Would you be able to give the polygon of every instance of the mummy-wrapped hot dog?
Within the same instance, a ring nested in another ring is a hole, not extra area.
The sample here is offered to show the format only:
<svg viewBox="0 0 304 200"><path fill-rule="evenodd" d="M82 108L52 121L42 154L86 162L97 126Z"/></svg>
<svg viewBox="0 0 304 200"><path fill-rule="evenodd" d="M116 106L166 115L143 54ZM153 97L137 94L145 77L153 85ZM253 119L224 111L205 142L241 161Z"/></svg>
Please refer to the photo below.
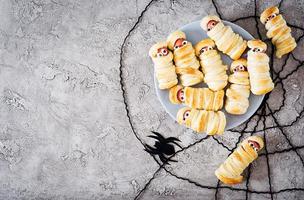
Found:
<svg viewBox="0 0 304 200"><path fill-rule="evenodd" d="M264 24L265 24L266 29L268 30L266 34L268 38L272 38L272 42L276 47L276 57L280 58L284 55L292 51L296 48L297 45L295 40L292 36L291 33L291 29L287 26L286 22L281 14L279 14L279 9L276 7L272 7L268 8L262 13L260 17L260 21Z"/></svg>
<svg viewBox="0 0 304 200"><path fill-rule="evenodd" d="M246 113L247 110L249 106L249 100L248 100L250 93L249 75L247 69L247 60L242 58L233 62L232 63L230 69L231 73L229 76L229 81L231 84L227 90L226 89L226 94L225 109L228 113L238 115Z"/></svg>
<svg viewBox="0 0 304 200"><path fill-rule="evenodd" d="M247 138L246 138L238 147L225 161L215 172L215 174L219 180L226 184L236 184L242 182L243 178L242 173L247 167L247 166L255 160L258 156L258 152L264 147L264 143L262 138L258 136L251 136Z"/></svg>
<svg viewBox="0 0 304 200"><path fill-rule="evenodd" d="M196 55L200 58L200 62L202 69L203 72L205 76L205 81L208 86L211 90L216 91L223 89L227 84L228 76L226 72L227 68L227 66L222 63L221 57L215 48L214 50L215 44L212 39L205 39L197 43L195 47L195 51Z"/></svg>
<svg viewBox="0 0 304 200"><path fill-rule="evenodd" d="M265 52L267 48L266 44L260 40L252 40L248 41L248 46L250 49L247 54L248 55L247 60L247 68L249 73L250 83L251 92L256 95L262 95L267 93L273 90L274 86L273 82L270 76L269 69L270 71L269 64L269 58Z"/></svg>
<svg viewBox="0 0 304 200"><path fill-rule="evenodd" d="M230 26L225 26L219 17L215 16L207 16L202 19L201 24L201 28L207 31L207 35L213 40L214 40L216 45L219 50L228 55L234 60L240 58L242 54L245 50L247 46L247 42L239 35L233 32L233 31Z"/></svg>
<svg viewBox="0 0 304 200"><path fill-rule="evenodd" d="M176 73L180 75L181 84L184 86L191 86L199 83L203 81L204 75L203 77L203 73L198 70L200 66L199 62L195 55L194 49L191 43L186 40L186 34L181 31L175 31L168 36L167 41L169 49L173 50L174 54L174 60L176 67Z"/></svg>
<svg viewBox="0 0 304 200"><path fill-rule="evenodd" d="M174 86L178 83L177 76L175 71L175 67L173 63L173 53L168 50L166 42L159 42L155 44L150 48L149 55L152 59L154 63L154 66L157 80L158 80L160 89L168 89Z"/></svg>
<svg viewBox="0 0 304 200"><path fill-rule="evenodd" d="M178 123L186 126L197 132L204 132L208 134L209 135L222 134L224 131L226 124L226 118L223 112L219 111L215 112L216 111L211 111L192 109L188 107L184 107L179 110L177 114L177 121Z"/></svg>
<svg viewBox="0 0 304 200"><path fill-rule="evenodd" d="M172 87L169 91L169 98L172 104L181 104L183 103L191 108L209 110L217 111L223 107L224 90L217 91L215 92L207 88L202 88L184 87L180 85L179 85Z"/></svg>

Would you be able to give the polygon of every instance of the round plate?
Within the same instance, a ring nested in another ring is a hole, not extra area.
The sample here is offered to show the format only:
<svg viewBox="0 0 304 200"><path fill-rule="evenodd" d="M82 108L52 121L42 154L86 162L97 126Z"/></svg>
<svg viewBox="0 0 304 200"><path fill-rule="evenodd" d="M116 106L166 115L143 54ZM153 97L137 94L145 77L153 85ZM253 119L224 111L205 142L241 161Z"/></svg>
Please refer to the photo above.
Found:
<svg viewBox="0 0 304 200"><path fill-rule="evenodd" d="M251 92L249 99L250 104L248 109L246 113L242 115L232 115L227 113L223 107L222 111L225 113L227 122L225 130L228 130L237 126L238 126L250 118L256 111L259 107L262 102L264 95L259 96L253 95ZM161 103L169 115L176 121L176 115L179 109L186 106L182 104L177 105L170 102L169 97L169 90L160 90L158 87L158 83L156 78L154 75L154 81L157 95ZM191 42L193 46L197 43L203 39L208 38L206 33L200 26L200 21L195 21L180 28L181 31L185 32L186 36L187 36L187 40ZM230 25L234 32L242 36L245 40L250 40L254 38L249 33L239 26L227 21L223 21L224 25ZM228 56L220 52L223 61L226 65L230 66L232 59ZM195 87L208 87L204 82L200 84L193 86Z"/></svg>

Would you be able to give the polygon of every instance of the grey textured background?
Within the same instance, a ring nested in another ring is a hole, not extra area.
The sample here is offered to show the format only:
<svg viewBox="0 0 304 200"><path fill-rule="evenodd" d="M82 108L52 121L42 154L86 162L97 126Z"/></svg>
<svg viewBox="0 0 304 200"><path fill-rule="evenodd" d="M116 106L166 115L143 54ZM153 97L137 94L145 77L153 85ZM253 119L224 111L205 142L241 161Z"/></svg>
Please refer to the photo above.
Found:
<svg viewBox="0 0 304 200"><path fill-rule="evenodd" d="M0 199L133 199L152 176L158 166L152 158L144 151L142 146L132 133L124 106L119 74L121 45L124 39L149 1L130 0L126 1L90 0L0 0ZM186 146L204 137L178 125L165 112L156 97L153 82L153 66L148 56L148 50L153 43L164 38L172 31L209 13L214 14L216 10L210 1L164 1L155 1L149 7L123 47L123 79L132 122L137 133L146 142L152 144L153 140L146 137L151 130L157 130L167 136L174 136L182 140L182 145ZM175 156L178 162L166 168L176 174L190 178L204 185L216 186L217 182L213 172L228 154L215 140L209 139ZM215 191L200 188L190 183L175 178L161 170L143 194L141 199L213 199ZM304 188L304 169L299 159L294 152L274 154L269 157L273 191L289 188ZM301 67L297 72L284 81L287 97L284 108L276 114L280 123L287 124L296 118L303 107L304 71ZM220 11L226 19L230 20L254 14L254 1L232 1L216 1ZM254 164L249 186L253 190L269 191L265 156L261 156ZM288 22L304 27L303 15L304 1L283 1L282 8L285 18ZM269 152L289 148L285 138L279 134L277 129L268 129L267 134ZM301 119L294 126L286 128L290 141L296 146L303 146L303 120ZM222 189L218 193L219 199L245 199L245 193ZM304 191L294 191L275 194L274 199L303 199ZM271 95L269 101L274 109L278 108L282 99L282 88L278 85ZM237 140L239 134L227 131L219 140L232 147ZM237 23L256 37L254 18ZM275 5L277 1L259 1L258 6L258 14L269 5ZM296 57L304 61L303 46L303 39L294 53ZM283 75L295 68L296 62L291 59L284 68ZM249 199L269 199L271 195L263 194L250 194ZM293 30L293 34L297 37L303 32ZM275 60L275 66L279 65L283 60ZM304 149L300 149L299 153L304 157ZM270 125L274 122L270 119L265 122ZM245 188L245 183L235 187ZM254 124L254 120L249 125L249 130Z"/></svg>

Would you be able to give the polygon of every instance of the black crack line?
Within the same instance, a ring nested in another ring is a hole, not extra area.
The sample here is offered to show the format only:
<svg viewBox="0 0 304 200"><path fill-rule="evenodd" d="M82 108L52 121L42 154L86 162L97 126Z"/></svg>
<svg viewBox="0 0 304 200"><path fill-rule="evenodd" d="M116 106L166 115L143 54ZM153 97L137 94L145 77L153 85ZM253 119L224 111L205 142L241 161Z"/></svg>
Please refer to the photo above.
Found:
<svg viewBox="0 0 304 200"><path fill-rule="evenodd" d="M133 26L128 32L125 38L124 39L120 49L120 69L119 67L120 73L120 84L122 92L123 100L123 102L125 106L126 113L128 120L129 123L133 133L137 139L143 146L144 148L145 144L144 143L136 132L131 119L129 108L127 101L124 79L123 78L123 73L124 63L123 58L124 54L124 50L126 46L126 44L129 38L134 31L137 27L140 22L141 22L143 17L145 13L149 8L152 4L152 3L156 1L157 0L151 0L145 7L143 11L140 14Z"/></svg>
<svg viewBox="0 0 304 200"><path fill-rule="evenodd" d="M132 131L137 140L143 145L143 148L145 146L144 142L141 139L135 130L131 118L129 108L127 101L125 86L124 80L123 77L123 71L124 63L123 58L124 54L124 50L126 46L128 40L131 35L137 27L140 22L141 22L144 15L149 8L156 0L151 0L145 7L143 11L140 14L133 26L128 32L125 38L124 39L122 44L120 48L120 65L119 69L120 73L119 72L121 91L122 89L123 102L125 106L126 114ZM135 199L137 199L148 186L155 177L157 173L154 173L152 178L148 181L143 190L137 195L136 195ZM156 162L158 163L157 159L151 155L155 161Z"/></svg>
<svg viewBox="0 0 304 200"><path fill-rule="evenodd" d="M224 148L230 152L233 151L231 149L222 142L221 142L216 138L213 136L212 137L213 139Z"/></svg>
<svg viewBox="0 0 304 200"><path fill-rule="evenodd" d="M155 179L157 175L160 171L162 168L163 167L159 167L153 174L153 176L149 179L145 185L135 197L134 200L138 200L141 196L143 193L148 187L151 183L153 179Z"/></svg>
<svg viewBox="0 0 304 200"><path fill-rule="evenodd" d="M187 182L196 186L203 189L211 189L215 190L220 189L227 189L233 191L237 191L246 192L247 190L242 188L238 188L227 186L218 186L220 187L213 186L203 185L199 183L188 178L182 177L172 173L169 171L167 171L169 174L178 179L181 180L187 181ZM304 188L288 188L284 189L276 191L272 191L272 194L277 194L285 192L294 191L304 191ZM249 190L248 188L248 192L250 193L259 194L270 194L270 191L263 191Z"/></svg>
<svg viewBox="0 0 304 200"><path fill-rule="evenodd" d="M257 4L256 0L254 0L254 6L255 4L254 10L255 16L254 20L255 19L257 32L260 40L261 38L262 40L262 37L259 29L257 15Z"/></svg>
<svg viewBox="0 0 304 200"><path fill-rule="evenodd" d="M220 181L218 180L215 193L215 200L219 199L218 198L218 195L220 183Z"/></svg>
<svg viewBox="0 0 304 200"><path fill-rule="evenodd" d="M270 166L269 159L267 146L266 131L264 131L263 135L265 147L264 146L266 158L267 167L267 171L268 181L269 187L271 198L271 200L273 200L272 184L271 183L271 175ZM266 117L262 117L264 118L263 121L263 125L265 128L266 124Z"/></svg>
<svg viewBox="0 0 304 200"><path fill-rule="evenodd" d="M268 108L275 123L276 124L278 125L278 128L285 138L290 146L294 149L294 151L298 157L299 157L301 162L304 168L304 161L300 154L298 152L295 148L295 147L291 142L290 140L285 133L285 132L277 120L277 119L272 112L268 104L266 104Z"/></svg>
<svg viewBox="0 0 304 200"><path fill-rule="evenodd" d="M249 184L251 173L251 163L248 168L248 172L246 182L246 194L245 199L248 200L249 190Z"/></svg>
<svg viewBox="0 0 304 200"><path fill-rule="evenodd" d="M304 145L300 146L294 146L296 147L292 148L293 147L285 149L272 152L268 152L268 155L274 155L282 153L285 153L296 150L300 150L304 148ZM267 155L265 153L261 153L260 155L259 153L259 156L263 156Z"/></svg>
<svg viewBox="0 0 304 200"><path fill-rule="evenodd" d="M219 10L215 2L215 0L212 0L212 3L215 8L217 15L221 18L219 19L223 19L224 21L224 19L220 12L219 11Z"/></svg>
<svg viewBox="0 0 304 200"><path fill-rule="evenodd" d="M281 0L278 5L279 10L280 9L282 5L283 1L284 0Z"/></svg>

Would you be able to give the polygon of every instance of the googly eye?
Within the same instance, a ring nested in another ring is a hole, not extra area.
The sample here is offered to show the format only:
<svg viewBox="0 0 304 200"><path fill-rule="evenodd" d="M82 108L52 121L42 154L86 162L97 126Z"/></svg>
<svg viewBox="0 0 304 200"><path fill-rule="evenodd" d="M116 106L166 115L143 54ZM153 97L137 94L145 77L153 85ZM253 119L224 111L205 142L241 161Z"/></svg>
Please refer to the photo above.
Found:
<svg viewBox="0 0 304 200"><path fill-rule="evenodd" d="M253 149L257 152L258 152L258 149L256 148Z"/></svg>
<svg viewBox="0 0 304 200"><path fill-rule="evenodd" d="M179 48L179 46L174 46L174 48L175 50Z"/></svg>
<svg viewBox="0 0 304 200"><path fill-rule="evenodd" d="M234 67L233 72L237 72L237 68L235 68Z"/></svg>
<svg viewBox="0 0 304 200"><path fill-rule="evenodd" d="M212 50L213 48L212 47L208 47L208 50Z"/></svg>
<svg viewBox="0 0 304 200"><path fill-rule="evenodd" d="M243 66L239 66L240 71L241 70L244 70L244 67Z"/></svg>
<svg viewBox="0 0 304 200"><path fill-rule="evenodd" d="M167 55L168 51L166 49L162 49L162 51L163 55Z"/></svg>
<svg viewBox="0 0 304 200"><path fill-rule="evenodd" d="M250 143L250 146L253 147L254 147L253 143Z"/></svg>
<svg viewBox="0 0 304 200"><path fill-rule="evenodd" d="M184 101L184 97L182 96L181 95L181 100Z"/></svg>
<svg viewBox="0 0 304 200"><path fill-rule="evenodd" d="M157 53L157 56L160 57L162 56L162 53Z"/></svg>
<svg viewBox="0 0 304 200"><path fill-rule="evenodd" d="M182 43L182 45L186 45L188 43L185 39Z"/></svg>
<svg viewBox="0 0 304 200"><path fill-rule="evenodd" d="M190 116L189 115L189 113L186 113L186 117Z"/></svg>
<svg viewBox="0 0 304 200"><path fill-rule="evenodd" d="M212 22L212 25L215 26L216 25L215 22Z"/></svg>
<svg viewBox="0 0 304 200"><path fill-rule="evenodd" d="M207 31L210 31L212 29L208 28Z"/></svg>

